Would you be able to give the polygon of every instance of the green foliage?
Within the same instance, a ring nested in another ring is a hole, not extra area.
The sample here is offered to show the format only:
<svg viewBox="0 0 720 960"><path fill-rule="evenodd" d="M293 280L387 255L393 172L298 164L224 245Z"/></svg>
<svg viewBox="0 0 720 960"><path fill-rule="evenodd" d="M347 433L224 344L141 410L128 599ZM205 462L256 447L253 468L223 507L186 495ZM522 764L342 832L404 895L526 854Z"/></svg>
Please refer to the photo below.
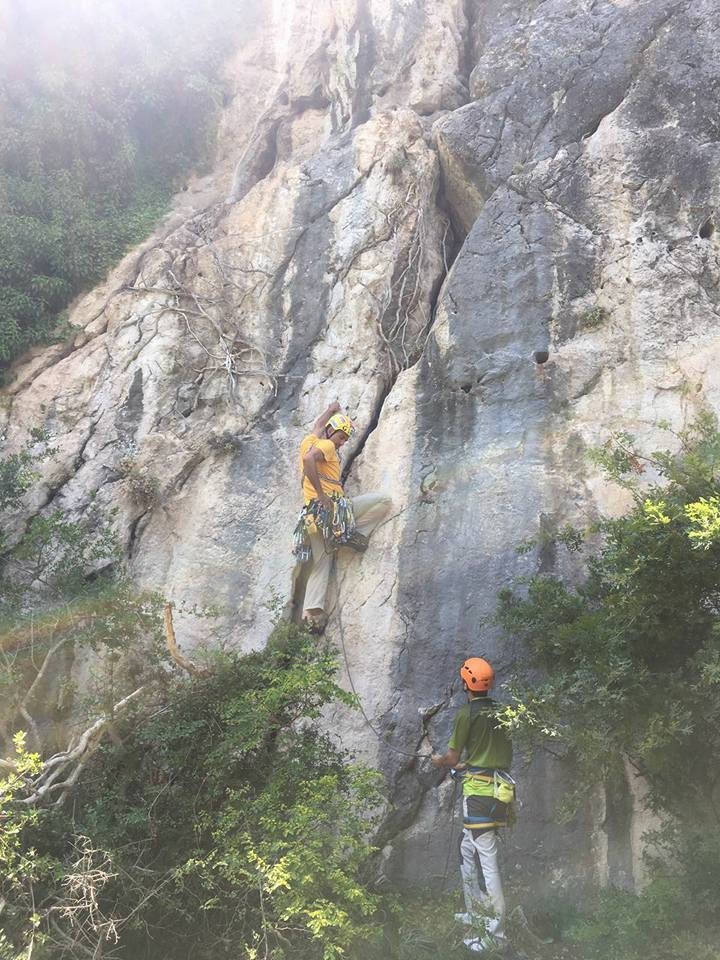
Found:
<svg viewBox="0 0 720 960"><path fill-rule="evenodd" d="M518 678L517 694L532 721L532 732L560 733L580 763L580 781L588 787L612 774L624 754L650 782L654 806L668 811L708 811L717 795L720 736L720 526L718 522L720 438L714 419L704 415L678 439L679 449L642 456L628 435L620 435L596 457L632 495L634 506L624 517L603 519L589 532L600 549L587 560L585 581L575 589L548 575L529 579L524 596L508 590L501 594L499 616L505 628L525 641L534 667L542 668L545 680L529 685ZM643 485L644 473L651 470L660 480Z"/></svg>
<svg viewBox="0 0 720 960"><path fill-rule="evenodd" d="M574 956L596 960L641 960L649 955L664 960L687 954L707 960L716 956L720 922L717 893L720 882L720 833L718 826L720 739L720 433L714 416L705 413L684 432L675 436L675 448L647 454L639 451L631 435L619 434L592 456L629 495L631 506L624 516L600 519L580 540L564 531L561 539L571 549L584 549L585 569L581 582L573 587L552 576L534 576L500 596L498 619L505 629L524 642L529 657L512 684L515 699L503 717L518 739L564 751L574 759L578 789L568 797L566 813L570 815L590 789L603 780L608 789L625 778L623 762L626 757L650 787L648 802L668 825L647 841L651 880L640 896L612 890L564 924L563 937L573 942Z"/></svg>
<svg viewBox="0 0 720 960"><path fill-rule="evenodd" d="M656 861L651 880L639 895L614 889L604 891L571 918L560 932L564 940L574 943L582 960L645 960L649 955L655 960L675 960L680 956L691 956L700 960L716 960L720 931L720 910L717 893L720 876L720 844L717 836L693 832L680 835L676 829L667 832L662 840L664 859Z"/></svg>
<svg viewBox="0 0 720 960"><path fill-rule="evenodd" d="M14 738L14 754L9 762L12 766L5 777L0 779L0 900L5 907L9 904L12 921L16 927L16 938L23 943L31 941L38 923L38 919L32 900L27 894L48 864L46 859L37 855L34 849L25 845L24 840L29 828L38 821L38 813L35 809L19 806L16 801L22 796L26 778L37 773L41 765L41 756L26 750L26 733L18 732ZM6 956L14 960L16 955L0 930L0 957Z"/></svg>
<svg viewBox="0 0 720 960"><path fill-rule="evenodd" d="M106 880L97 899L97 916L119 933L117 957L142 958L294 957L332 960L375 935L372 919L379 902L362 877L371 849L368 838L380 797L377 775L357 765L312 723L327 702L352 699L335 684L336 660L300 628L284 624L281 637L267 653L223 657L206 678L189 680L172 675L156 703L117 725L118 737L98 750L78 786L71 812L41 810L32 826L23 826L23 845L56 869L35 877L34 898L40 933L56 951L73 932L62 916L68 900L62 884L76 869L71 838L80 834L94 850L104 851ZM21 945L23 931L6 924L6 935Z"/></svg>
<svg viewBox="0 0 720 960"><path fill-rule="evenodd" d="M457 894L443 895L434 894L429 891L416 890L403 892L394 899L384 903L385 913L382 924L378 928L378 935L369 943L365 943L350 953L352 960L451 960L467 958L469 954L462 942L466 929L456 922L453 915L459 908ZM492 954L493 960L500 954Z"/></svg>
<svg viewBox="0 0 720 960"><path fill-rule="evenodd" d="M0 363L9 361L29 346L52 337L60 328L61 313L74 295L99 280L124 250L149 232L183 173L208 161L222 95L218 78L222 58L228 53L243 17L239 5L226 0L200 0L192 4L168 5L159 0L105 0L93 5L72 0L62 4L31 0L5 19L4 47L0 33L0 113L3 117L3 136L0 145Z"/></svg>
<svg viewBox="0 0 720 960"><path fill-rule="evenodd" d="M11 509L18 507L22 501L24 495L38 477L35 465L47 457L52 455L54 451L49 445L49 436L42 430L36 429L31 431L30 437L21 451L0 460L0 511Z"/></svg>
<svg viewBox="0 0 720 960"><path fill-rule="evenodd" d="M602 890L580 903L558 894L534 904L530 916L534 930L549 936L545 944L538 944L528 953L538 960L675 960L679 957L692 957L698 960L716 960L720 931L717 921L717 902L711 915L704 906L693 901L691 884L694 870L689 850L681 847L673 874L667 868L657 873L640 894L612 888ZM712 852L717 855L717 846Z"/></svg>
<svg viewBox="0 0 720 960"><path fill-rule="evenodd" d="M41 596L45 599L67 599L78 591L84 583L90 568L110 562L117 557L117 545L111 529L97 511L90 509L80 521L72 521L59 510L33 517L13 542L3 529L0 533L0 624L7 624L25 606L32 606L32 601ZM0 516L4 528L9 526L13 511L20 506L26 493L38 478L37 464L55 454L48 435L41 430L33 430L23 449L0 460Z"/></svg>
<svg viewBox="0 0 720 960"><path fill-rule="evenodd" d="M74 702L72 685L58 680L54 688L45 685L36 687L33 704L24 702L46 660L65 650L90 649L98 655L91 676L93 692L85 705L89 716L108 708L146 675L151 675L163 657L159 596L138 595L124 580L119 564L120 551L111 520L93 506L74 518L59 509L38 513L7 537L0 559L0 719L5 737L16 721L28 727L27 710L31 708L41 722L48 719L58 722ZM21 452L0 460L0 508L3 525L11 529L12 514L37 476L36 468L39 461L54 454L47 437L36 432ZM60 664L54 664L50 674L57 675Z"/></svg>
<svg viewBox="0 0 720 960"><path fill-rule="evenodd" d="M26 522L16 515L36 479L38 462L54 454L48 435L35 430L21 452L0 459L0 521L6 532L0 557L0 740L9 751L12 731L21 725L25 732L16 736L14 756L3 766L11 772L0 784L0 874L5 880L0 895L7 906L2 916L18 946L38 945L42 935L35 928L35 885L55 874L57 863L25 839L40 817L31 806L20 805L41 767L38 755L25 750L26 735L39 748L41 727L45 727L43 742L52 748L55 733L58 748L64 749L71 734L62 726L72 718L74 723L112 713L115 703L131 690L163 675L157 670L163 655L159 597L140 596L126 584L118 567L119 550L111 522L93 507L74 519L59 510L39 513ZM67 658L83 649L90 671L84 703L79 701L65 673Z"/></svg>
<svg viewBox="0 0 720 960"><path fill-rule="evenodd" d="M86 583L88 571L118 559L118 545L113 532L96 510L91 509L79 520L70 520L62 510L37 515L30 521L22 538L6 562L2 584L3 600L0 604L0 615L5 618L33 597L59 601L76 595Z"/></svg>
<svg viewBox="0 0 720 960"><path fill-rule="evenodd" d="M10 810L16 797L23 789L26 776L33 775L39 771L41 760L39 754L26 751L26 733L18 732L14 737L14 754L10 771L0 782L0 822L9 821L0 834L0 875L5 883L12 885L19 883L22 860L20 837L25 824L36 818L36 812L31 809L25 810L18 816L11 816Z"/></svg>
<svg viewBox="0 0 720 960"><path fill-rule="evenodd" d="M205 677L190 680L158 667L163 658L159 597L136 595L118 572L119 551L109 518L90 508L78 519L58 510L40 512L13 533L0 560L0 684L3 702L0 735L22 723L38 743L41 722L63 731L62 723L91 724L104 717L95 752L83 756L82 764L46 778L48 804L26 803L52 766L26 750L26 733L16 737L14 758L4 762L0 791L0 957L34 956L38 960L99 955L111 941L114 956L131 958L292 957L333 960L374 936L373 916L380 902L363 878L372 849L368 839L381 798L377 774L358 766L315 723L330 702L356 703L335 683L337 664L332 653L295 625L278 623L266 651L245 656L215 654ZM21 453L0 462L0 492L6 525L35 481L37 461L52 454L46 437L35 436ZM57 679L65 650L85 651L84 701ZM140 687L145 696L116 716L115 703ZM69 734L61 732L55 763L61 763ZM99 739L110 728L113 740Z"/></svg>

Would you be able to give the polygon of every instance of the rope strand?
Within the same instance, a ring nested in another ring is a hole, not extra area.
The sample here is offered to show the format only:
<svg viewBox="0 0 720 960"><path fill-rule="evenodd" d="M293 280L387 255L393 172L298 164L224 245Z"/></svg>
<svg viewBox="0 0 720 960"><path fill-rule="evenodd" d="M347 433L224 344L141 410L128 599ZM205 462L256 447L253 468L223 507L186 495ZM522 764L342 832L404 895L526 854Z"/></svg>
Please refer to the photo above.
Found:
<svg viewBox="0 0 720 960"><path fill-rule="evenodd" d="M351 689L357 700L358 706L366 724L373 734L388 748L399 755L416 759L431 758L432 753L409 752L394 746L376 729L366 712L356 688L352 675L349 664L340 609L338 609L337 621L338 621L342 652L346 671ZM332 561L331 576L334 582L337 595L338 589L336 558Z"/></svg>

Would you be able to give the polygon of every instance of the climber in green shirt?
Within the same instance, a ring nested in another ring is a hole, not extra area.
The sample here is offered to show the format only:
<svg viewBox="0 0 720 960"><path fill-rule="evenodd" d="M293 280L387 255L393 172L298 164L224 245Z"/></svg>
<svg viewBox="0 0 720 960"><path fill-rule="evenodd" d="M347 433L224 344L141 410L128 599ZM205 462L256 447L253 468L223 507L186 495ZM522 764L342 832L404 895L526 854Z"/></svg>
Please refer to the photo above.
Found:
<svg viewBox="0 0 720 960"><path fill-rule="evenodd" d="M438 768L452 768L463 775L463 833L461 843L461 872L466 911L455 918L473 929L463 942L471 951L480 953L492 950L498 940L504 940L505 903L498 863L497 829L506 826L514 794L514 782L508 773L512 760L512 745L508 735L495 719L495 704L488 694L494 682L494 670L483 658L470 658L463 663L460 673L469 702L458 711L447 752L442 755L433 755L432 762Z"/></svg>

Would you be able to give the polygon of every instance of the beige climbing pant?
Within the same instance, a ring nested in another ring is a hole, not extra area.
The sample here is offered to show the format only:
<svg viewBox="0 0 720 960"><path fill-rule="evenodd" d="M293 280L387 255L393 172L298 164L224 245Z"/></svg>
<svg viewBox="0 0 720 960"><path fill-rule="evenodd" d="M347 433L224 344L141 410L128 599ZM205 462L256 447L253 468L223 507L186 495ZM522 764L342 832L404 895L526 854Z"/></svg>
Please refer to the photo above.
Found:
<svg viewBox="0 0 720 960"><path fill-rule="evenodd" d="M463 829L460 848L461 858L461 873L466 912L480 923L485 923L488 933L499 938L504 937L505 901L498 862L498 842L496 830L480 832ZM482 889L478 867L478 859L484 881L485 890ZM464 810L467 815L466 799L464 799Z"/></svg>
<svg viewBox="0 0 720 960"><path fill-rule="evenodd" d="M317 532L310 535L312 554L311 568L306 587L304 605L304 610L325 610L326 597L334 553L326 550L323 536ZM357 532L367 537L385 517L389 511L392 501L388 494L372 492L351 498Z"/></svg>

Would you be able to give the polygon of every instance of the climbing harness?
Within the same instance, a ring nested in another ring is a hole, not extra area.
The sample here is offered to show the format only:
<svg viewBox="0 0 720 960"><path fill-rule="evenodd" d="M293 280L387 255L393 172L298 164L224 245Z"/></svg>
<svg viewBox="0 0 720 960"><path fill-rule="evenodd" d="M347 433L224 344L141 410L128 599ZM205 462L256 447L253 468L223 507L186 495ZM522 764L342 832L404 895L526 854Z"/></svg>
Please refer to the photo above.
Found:
<svg viewBox="0 0 720 960"><path fill-rule="evenodd" d="M459 770L453 767L450 774L456 782L471 781L483 792L464 796L463 813L463 827L474 832L510 826L515 822L514 804L516 797L516 782L505 770L497 768L486 768L469 766Z"/></svg>
<svg viewBox="0 0 720 960"><path fill-rule="evenodd" d="M498 828L504 828L510 825L512 821L512 815L511 804L505 803L488 796L465 796L463 804L463 828L470 831L474 834Z"/></svg>
<svg viewBox="0 0 720 960"><path fill-rule="evenodd" d="M487 785L487 791L486 795L507 804L514 802L516 798L516 782L506 771L498 768L488 768L468 767L463 771L455 771L463 774L463 778Z"/></svg>
<svg viewBox="0 0 720 960"><path fill-rule="evenodd" d="M327 510L319 500L315 499L306 504L301 511L293 535L293 554L299 563L306 563L312 559L311 533L319 532L324 540L326 551L331 552L344 545L353 545L356 538L355 521L351 500L334 494L330 496L333 503L333 511Z"/></svg>

